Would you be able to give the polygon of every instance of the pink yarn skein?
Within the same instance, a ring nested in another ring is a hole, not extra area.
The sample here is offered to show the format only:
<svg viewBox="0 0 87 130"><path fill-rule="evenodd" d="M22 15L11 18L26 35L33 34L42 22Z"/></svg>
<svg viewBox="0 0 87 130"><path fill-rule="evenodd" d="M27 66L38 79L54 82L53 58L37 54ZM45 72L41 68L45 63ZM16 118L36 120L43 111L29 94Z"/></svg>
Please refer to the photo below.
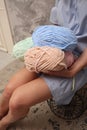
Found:
<svg viewBox="0 0 87 130"><path fill-rule="evenodd" d="M43 46L45 47L34 47L30 49L25 53L24 58L26 67L29 71L33 71L39 73L37 72L42 72L55 71L59 71L65 68L67 68L66 62L65 59L65 55L64 51L63 51L60 49L47 46Z"/></svg>

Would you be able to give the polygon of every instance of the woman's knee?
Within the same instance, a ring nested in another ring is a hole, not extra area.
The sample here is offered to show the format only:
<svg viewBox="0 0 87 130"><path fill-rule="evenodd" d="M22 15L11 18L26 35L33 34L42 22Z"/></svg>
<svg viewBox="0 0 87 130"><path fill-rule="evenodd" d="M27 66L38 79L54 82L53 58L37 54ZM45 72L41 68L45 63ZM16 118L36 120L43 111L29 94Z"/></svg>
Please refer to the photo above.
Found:
<svg viewBox="0 0 87 130"><path fill-rule="evenodd" d="M19 96L14 95L14 96L11 97L9 103L9 110L13 116L15 118L20 118L18 119L23 118L28 114L29 111L29 107L23 104L22 103L22 99L21 102Z"/></svg>
<svg viewBox="0 0 87 130"><path fill-rule="evenodd" d="M3 92L4 97L6 98L10 98L13 92L13 85L12 84L8 84L5 88Z"/></svg>
<svg viewBox="0 0 87 130"><path fill-rule="evenodd" d="M22 96L21 98L21 93L16 92L16 90L15 90L12 95L9 102L9 108L15 110L26 107L28 106L24 103L23 98Z"/></svg>

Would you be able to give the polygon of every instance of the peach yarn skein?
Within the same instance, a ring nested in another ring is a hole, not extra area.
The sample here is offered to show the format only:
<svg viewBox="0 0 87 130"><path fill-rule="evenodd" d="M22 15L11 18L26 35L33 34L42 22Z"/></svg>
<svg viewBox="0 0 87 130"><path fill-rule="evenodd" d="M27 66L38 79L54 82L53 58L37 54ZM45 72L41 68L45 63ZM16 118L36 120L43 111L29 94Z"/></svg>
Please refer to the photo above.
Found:
<svg viewBox="0 0 87 130"><path fill-rule="evenodd" d="M30 49L26 52L24 56L24 60L26 67L29 71L38 72L36 73L42 72L55 71L59 71L65 68L67 68L67 66L65 62L64 56L65 56L63 51L60 49L47 46L43 46L45 47L34 47Z"/></svg>

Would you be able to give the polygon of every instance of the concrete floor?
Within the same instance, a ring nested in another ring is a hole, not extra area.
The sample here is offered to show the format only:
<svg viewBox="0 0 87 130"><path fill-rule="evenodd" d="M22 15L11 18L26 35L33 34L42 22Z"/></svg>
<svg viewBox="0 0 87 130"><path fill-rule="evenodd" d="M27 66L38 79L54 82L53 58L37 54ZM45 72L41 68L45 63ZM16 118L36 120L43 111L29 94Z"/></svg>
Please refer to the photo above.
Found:
<svg viewBox="0 0 87 130"><path fill-rule="evenodd" d="M1 70L5 67L10 63L16 59L11 56L13 55L6 53L8 52L0 51L0 70Z"/></svg>

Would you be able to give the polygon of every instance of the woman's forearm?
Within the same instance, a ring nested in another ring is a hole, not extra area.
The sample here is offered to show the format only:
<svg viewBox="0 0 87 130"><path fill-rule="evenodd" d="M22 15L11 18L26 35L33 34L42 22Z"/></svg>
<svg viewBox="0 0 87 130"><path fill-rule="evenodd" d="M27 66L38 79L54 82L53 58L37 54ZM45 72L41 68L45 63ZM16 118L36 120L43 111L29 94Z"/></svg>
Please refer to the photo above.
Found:
<svg viewBox="0 0 87 130"><path fill-rule="evenodd" d="M69 68L73 70L75 74L85 67L87 66L87 48L86 48L81 55L71 67L72 68Z"/></svg>
<svg viewBox="0 0 87 130"><path fill-rule="evenodd" d="M61 71L55 72L50 71L52 72L48 72L48 75L54 76L63 77L70 78L76 75L76 73L77 73L82 69L87 66L87 48L86 48L81 55L69 69L65 69Z"/></svg>

